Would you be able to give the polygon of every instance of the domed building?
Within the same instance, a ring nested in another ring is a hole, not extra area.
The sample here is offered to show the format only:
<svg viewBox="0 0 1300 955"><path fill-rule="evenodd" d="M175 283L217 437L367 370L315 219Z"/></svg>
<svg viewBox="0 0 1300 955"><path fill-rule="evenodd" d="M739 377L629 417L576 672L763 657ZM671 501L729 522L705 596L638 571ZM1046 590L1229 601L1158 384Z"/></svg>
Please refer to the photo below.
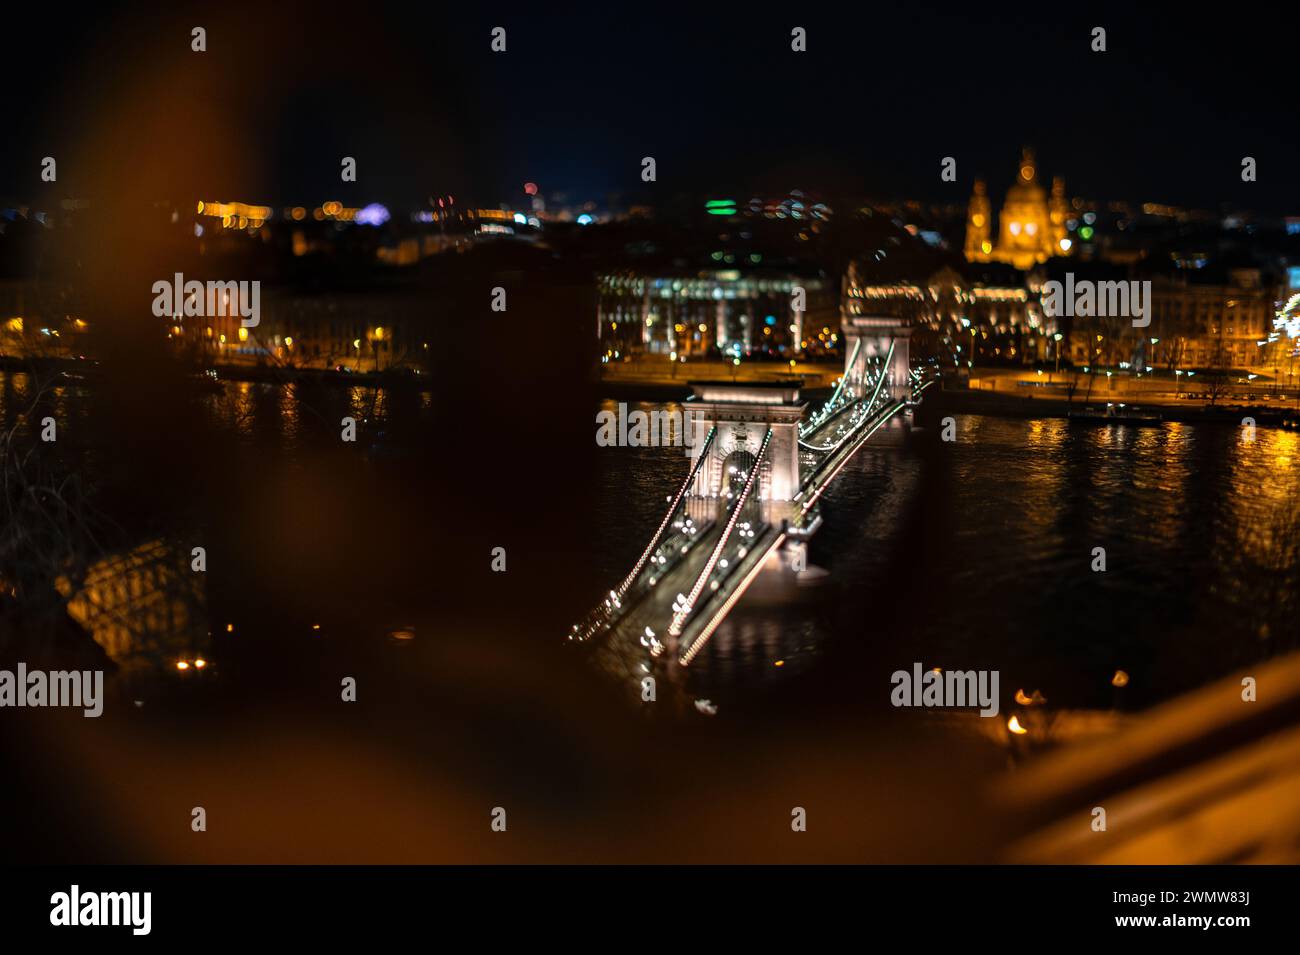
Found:
<svg viewBox="0 0 1300 955"><path fill-rule="evenodd" d="M965 248L967 261L996 261L1010 264L1019 269L1028 269L1055 256L1069 255L1071 243L1066 234L1067 202L1061 177L1054 178L1050 197L1037 180L1037 170L1032 151L1027 148L1023 151L1017 181L1010 187L1000 213L997 240L993 242L991 208L985 183L978 179L969 204Z"/></svg>

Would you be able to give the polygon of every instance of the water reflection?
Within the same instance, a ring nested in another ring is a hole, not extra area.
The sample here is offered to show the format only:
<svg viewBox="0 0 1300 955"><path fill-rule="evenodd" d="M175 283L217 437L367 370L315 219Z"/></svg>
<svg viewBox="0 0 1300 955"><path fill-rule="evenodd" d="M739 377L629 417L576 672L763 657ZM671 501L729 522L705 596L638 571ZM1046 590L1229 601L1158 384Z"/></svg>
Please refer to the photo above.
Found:
<svg viewBox="0 0 1300 955"><path fill-rule="evenodd" d="M0 421L7 430L24 423L29 433L37 433L41 420L47 416L54 418L58 431L64 431L73 424L84 421L86 410L83 400L85 392L79 375L60 372L44 372L37 374L24 371L0 370Z"/></svg>
<svg viewBox="0 0 1300 955"><path fill-rule="evenodd" d="M74 594L66 580L60 581L60 590L68 600L68 614L89 633L114 663L127 672L209 655L211 642L201 575L192 572L188 556L162 540L153 540L93 563L80 590Z"/></svg>
<svg viewBox="0 0 1300 955"><path fill-rule="evenodd" d="M793 678L811 669L818 660L820 642L826 637L826 629L806 613L797 615L784 608L763 608L743 607L732 614L717 630L704 650L692 661L685 686L694 695L724 700L736 693L762 688Z"/></svg>
<svg viewBox="0 0 1300 955"><path fill-rule="evenodd" d="M396 425L429 418L433 411L432 394L412 388L393 390L364 385L342 387L303 380L283 383L237 381L225 382L221 392L206 396L205 403L210 422L219 430L235 435L241 439L272 445L292 459L325 436L337 441L343 417L351 417L358 423L358 436L376 435Z"/></svg>

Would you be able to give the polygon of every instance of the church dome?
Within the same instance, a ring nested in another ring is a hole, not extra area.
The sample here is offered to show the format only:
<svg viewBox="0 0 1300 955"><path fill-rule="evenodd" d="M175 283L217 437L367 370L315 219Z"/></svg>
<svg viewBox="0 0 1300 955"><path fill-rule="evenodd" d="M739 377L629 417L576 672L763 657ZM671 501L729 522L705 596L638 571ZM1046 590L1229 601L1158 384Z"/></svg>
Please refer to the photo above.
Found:
<svg viewBox="0 0 1300 955"><path fill-rule="evenodd" d="M1007 204L1036 203L1046 203L1046 192L1038 182L1033 180L1027 181L1021 178L1008 189L1006 200Z"/></svg>
<svg viewBox="0 0 1300 955"><path fill-rule="evenodd" d="M1008 190L1006 199L1007 203L1046 202L1046 192L1037 181L1037 171L1033 152L1027 148L1023 151L1016 180Z"/></svg>
<svg viewBox="0 0 1300 955"><path fill-rule="evenodd" d="M1014 183L1009 187L999 215L996 234L990 228L992 216L987 192L982 181L977 181L968 206L965 252L968 261L1000 261L1021 269L1027 269L1054 256L1067 254L1071 244L1065 241L1066 203L1063 180L1053 181L1050 199L1047 189L1039 183L1037 166L1032 149L1024 148Z"/></svg>

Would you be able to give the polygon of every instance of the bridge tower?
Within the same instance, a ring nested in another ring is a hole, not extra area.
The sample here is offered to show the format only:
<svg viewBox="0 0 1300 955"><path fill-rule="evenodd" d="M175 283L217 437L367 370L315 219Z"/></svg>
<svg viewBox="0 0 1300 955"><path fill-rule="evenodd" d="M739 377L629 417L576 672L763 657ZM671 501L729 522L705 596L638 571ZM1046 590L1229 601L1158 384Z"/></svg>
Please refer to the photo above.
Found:
<svg viewBox="0 0 1300 955"><path fill-rule="evenodd" d="M758 507L763 521L776 524L791 516L793 499L800 489L798 431L807 404L800 401L798 384L785 382L762 383L692 382L693 398L685 404L692 439L690 444L693 466L698 459L710 428L718 430L691 489L688 509L697 517L722 504L734 479L733 467L743 471L755 461L768 430L773 433L759 466Z"/></svg>
<svg viewBox="0 0 1300 955"><path fill-rule="evenodd" d="M846 316L841 320L846 359L845 376L848 382L861 382L866 376L868 362L888 354L892 341L894 350L886 384L895 397L900 398L910 394L909 340L913 330L912 326L904 320L894 316Z"/></svg>

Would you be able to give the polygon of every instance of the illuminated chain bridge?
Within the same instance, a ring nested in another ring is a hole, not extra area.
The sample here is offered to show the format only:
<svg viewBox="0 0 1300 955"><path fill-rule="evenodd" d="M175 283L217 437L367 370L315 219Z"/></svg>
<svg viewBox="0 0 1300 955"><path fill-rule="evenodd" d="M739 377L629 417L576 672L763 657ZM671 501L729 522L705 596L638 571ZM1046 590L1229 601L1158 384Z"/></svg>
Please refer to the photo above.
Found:
<svg viewBox="0 0 1300 955"><path fill-rule="evenodd" d="M685 424L691 452L689 473L669 501L666 513L632 569L568 637L575 641L602 640L631 676L646 671L646 654L688 666L761 572L786 573L806 567L806 543L821 524L818 501L848 461L886 422L918 402L927 383L908 366L908 329L894 319L854 317L844 328L847 357L844 373L830 398L811 415L795 384L694 383Z"/></svg>

